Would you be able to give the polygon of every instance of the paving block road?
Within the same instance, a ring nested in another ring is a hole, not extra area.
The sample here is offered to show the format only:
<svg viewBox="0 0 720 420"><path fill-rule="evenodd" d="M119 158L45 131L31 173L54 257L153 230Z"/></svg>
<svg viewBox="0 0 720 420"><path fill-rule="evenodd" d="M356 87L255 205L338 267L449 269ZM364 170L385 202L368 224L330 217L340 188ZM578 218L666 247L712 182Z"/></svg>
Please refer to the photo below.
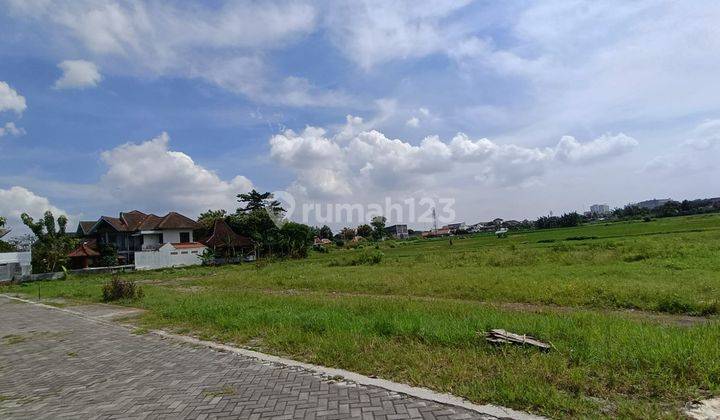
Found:
<svg viewBox="0 0 720 420"><path fill-rule="evenodd" d="M58 310L0 297L0 418L252 418L326 418L330 419L355 418L398 419L402 418L445 419L496 418L476 412L392 392L385 389L329 380L300 369L267 363L240 355L187 344L150 334L135 334L120 325L97 321Z"/></svg>

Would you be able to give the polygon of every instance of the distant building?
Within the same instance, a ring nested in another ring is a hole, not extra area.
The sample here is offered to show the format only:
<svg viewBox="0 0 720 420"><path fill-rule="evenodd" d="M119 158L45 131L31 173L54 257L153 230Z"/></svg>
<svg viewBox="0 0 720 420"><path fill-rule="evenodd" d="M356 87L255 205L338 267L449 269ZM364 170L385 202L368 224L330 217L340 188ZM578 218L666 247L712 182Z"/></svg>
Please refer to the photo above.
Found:
<svg viewBox="0 0 720 420"><path fill-rule="evenodd" d="M398 225L393 225L385 228L385 233L389 236L399 239L405 239L409 237L407 225L401 224L396 224Z"/></svg>
<svg viewBox="0 0 720 420"><path fill-rule="evenodd" d="M458 231L466 231L468 227L467 226L465 222L461 222L459 223L454 223L443 226L442 229L446 229L450 231L452 233L454 233Z"/></svg>
<svg viewBox="0 0 720 420"><path fill-rule="evenodd" d="M669 198L666 199L655 199L643 201L641 202L635 203L635 206L642 208L651 210L662 206L671 201L673 200Z"/></svg>
<svg viewBox="0 0 720 420"><path fill-rule="evenodd" d="M610 209L609 205L605 204L595 204L590 206L590 213L595 216L602 216L606 215L610 213Z"/></svg>

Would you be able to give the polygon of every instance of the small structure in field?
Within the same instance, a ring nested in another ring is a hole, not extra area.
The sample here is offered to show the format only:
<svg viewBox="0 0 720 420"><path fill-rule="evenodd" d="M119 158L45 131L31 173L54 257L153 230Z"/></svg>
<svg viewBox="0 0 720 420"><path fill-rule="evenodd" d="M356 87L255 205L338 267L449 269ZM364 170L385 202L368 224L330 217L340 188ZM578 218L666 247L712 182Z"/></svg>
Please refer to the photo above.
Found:
<svg viewBox="0 0 720 420"><path fill-rule="evenodd" d="M508 229L506 228L499 228L495 233L495 234L498 238L502 238L507 237L508 231Z"/></svg>

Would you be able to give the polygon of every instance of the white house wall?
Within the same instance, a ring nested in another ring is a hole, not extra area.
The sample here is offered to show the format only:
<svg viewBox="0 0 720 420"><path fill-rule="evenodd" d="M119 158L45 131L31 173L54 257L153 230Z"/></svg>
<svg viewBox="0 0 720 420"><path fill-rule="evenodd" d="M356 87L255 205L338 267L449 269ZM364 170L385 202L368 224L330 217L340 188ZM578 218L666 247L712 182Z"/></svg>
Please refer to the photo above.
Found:
<svg viewBox="0 0 720 420"><path fill-rule="evenodd" d="M162 230L163 238L163 243L180 243L180 233L185 232L189 233L190 238L190 242L194 242L193 234L193 230L186 230L180 229L182 230Z"/></svg>
<svg viewBox="0 0 720 420"><path fill-rule="evenodd" d="M135 252L135 268L138 270L147 270L171 267L199 265L202 263L200 255L204 252L205 248L190 249L173 251L178 253L174 254L170 252L160 251Z"/></svg>

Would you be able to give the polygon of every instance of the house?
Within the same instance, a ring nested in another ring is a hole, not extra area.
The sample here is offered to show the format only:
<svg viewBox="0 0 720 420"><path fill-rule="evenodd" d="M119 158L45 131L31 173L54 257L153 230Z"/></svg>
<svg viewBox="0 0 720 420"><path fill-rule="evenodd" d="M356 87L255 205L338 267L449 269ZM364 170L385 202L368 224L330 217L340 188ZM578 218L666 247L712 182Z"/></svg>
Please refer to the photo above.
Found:
<svg viewBox="0 0 720 420"><path fill-rule="evenodd" d="M0 228L0 238L4 237L6 235L11 231L7 229Z"/></svg>
<svg viewBox="0 0 720 420"><path fill-rule="evenodd" d="M200 242L213 250L216 256L236 256L245 254L254 249L254 245L251 239L235 233L223 219L217 219L214 224L211 236Z"/></svg>
<svg viewBox="0 0 720 420"><path fill-rule="evenodd" d="M68 255L70 268L77 269L83 269L99 265L101 256L100 252L97 249L97 244L95 238L90 238L85 240L84 240L72 251Z"/></svg>
<svg viewBox="0 0 720 420"><path fill-rule="evenodd" d="M320 246L327 245L331 244L332 242L330 239L324 238L315 237L314 240L313 244L316 246Z"/></svg>
<svg viewBox="0 0 720 420"><path fill-rule="evenodd" d="M118 217L103 216L95 222L84 221L79 224L77 232L85 241L71 253L78 259L83 259L93 256L88 250L92 249L101 254L104 246L113 246L117 251L119 264L134 264L136 252L157 251L165 244L194 243L194 231L201 227L197 222L185 216L175 212L171 212L162 217L152 214L146 214L137 210L127 212L121 212ZM83 265L81 261L78 265Z"/></svg>
<svg viewBox="0 0 720 420"><path fill-rule="evenodd" d="M11 252L7 253L0 253L0 282L18 280L28 276L32 273L32 268L31 264L32 256L31 252Z"/></svg>
<svg viewBox="0 0 720 420"><path fill-rule="evenodd" d="M403 224L396 224L398 225L393 225L385 228L385 233L389 236L399 239L405 239L409 237L407 225Z"/></svg>

